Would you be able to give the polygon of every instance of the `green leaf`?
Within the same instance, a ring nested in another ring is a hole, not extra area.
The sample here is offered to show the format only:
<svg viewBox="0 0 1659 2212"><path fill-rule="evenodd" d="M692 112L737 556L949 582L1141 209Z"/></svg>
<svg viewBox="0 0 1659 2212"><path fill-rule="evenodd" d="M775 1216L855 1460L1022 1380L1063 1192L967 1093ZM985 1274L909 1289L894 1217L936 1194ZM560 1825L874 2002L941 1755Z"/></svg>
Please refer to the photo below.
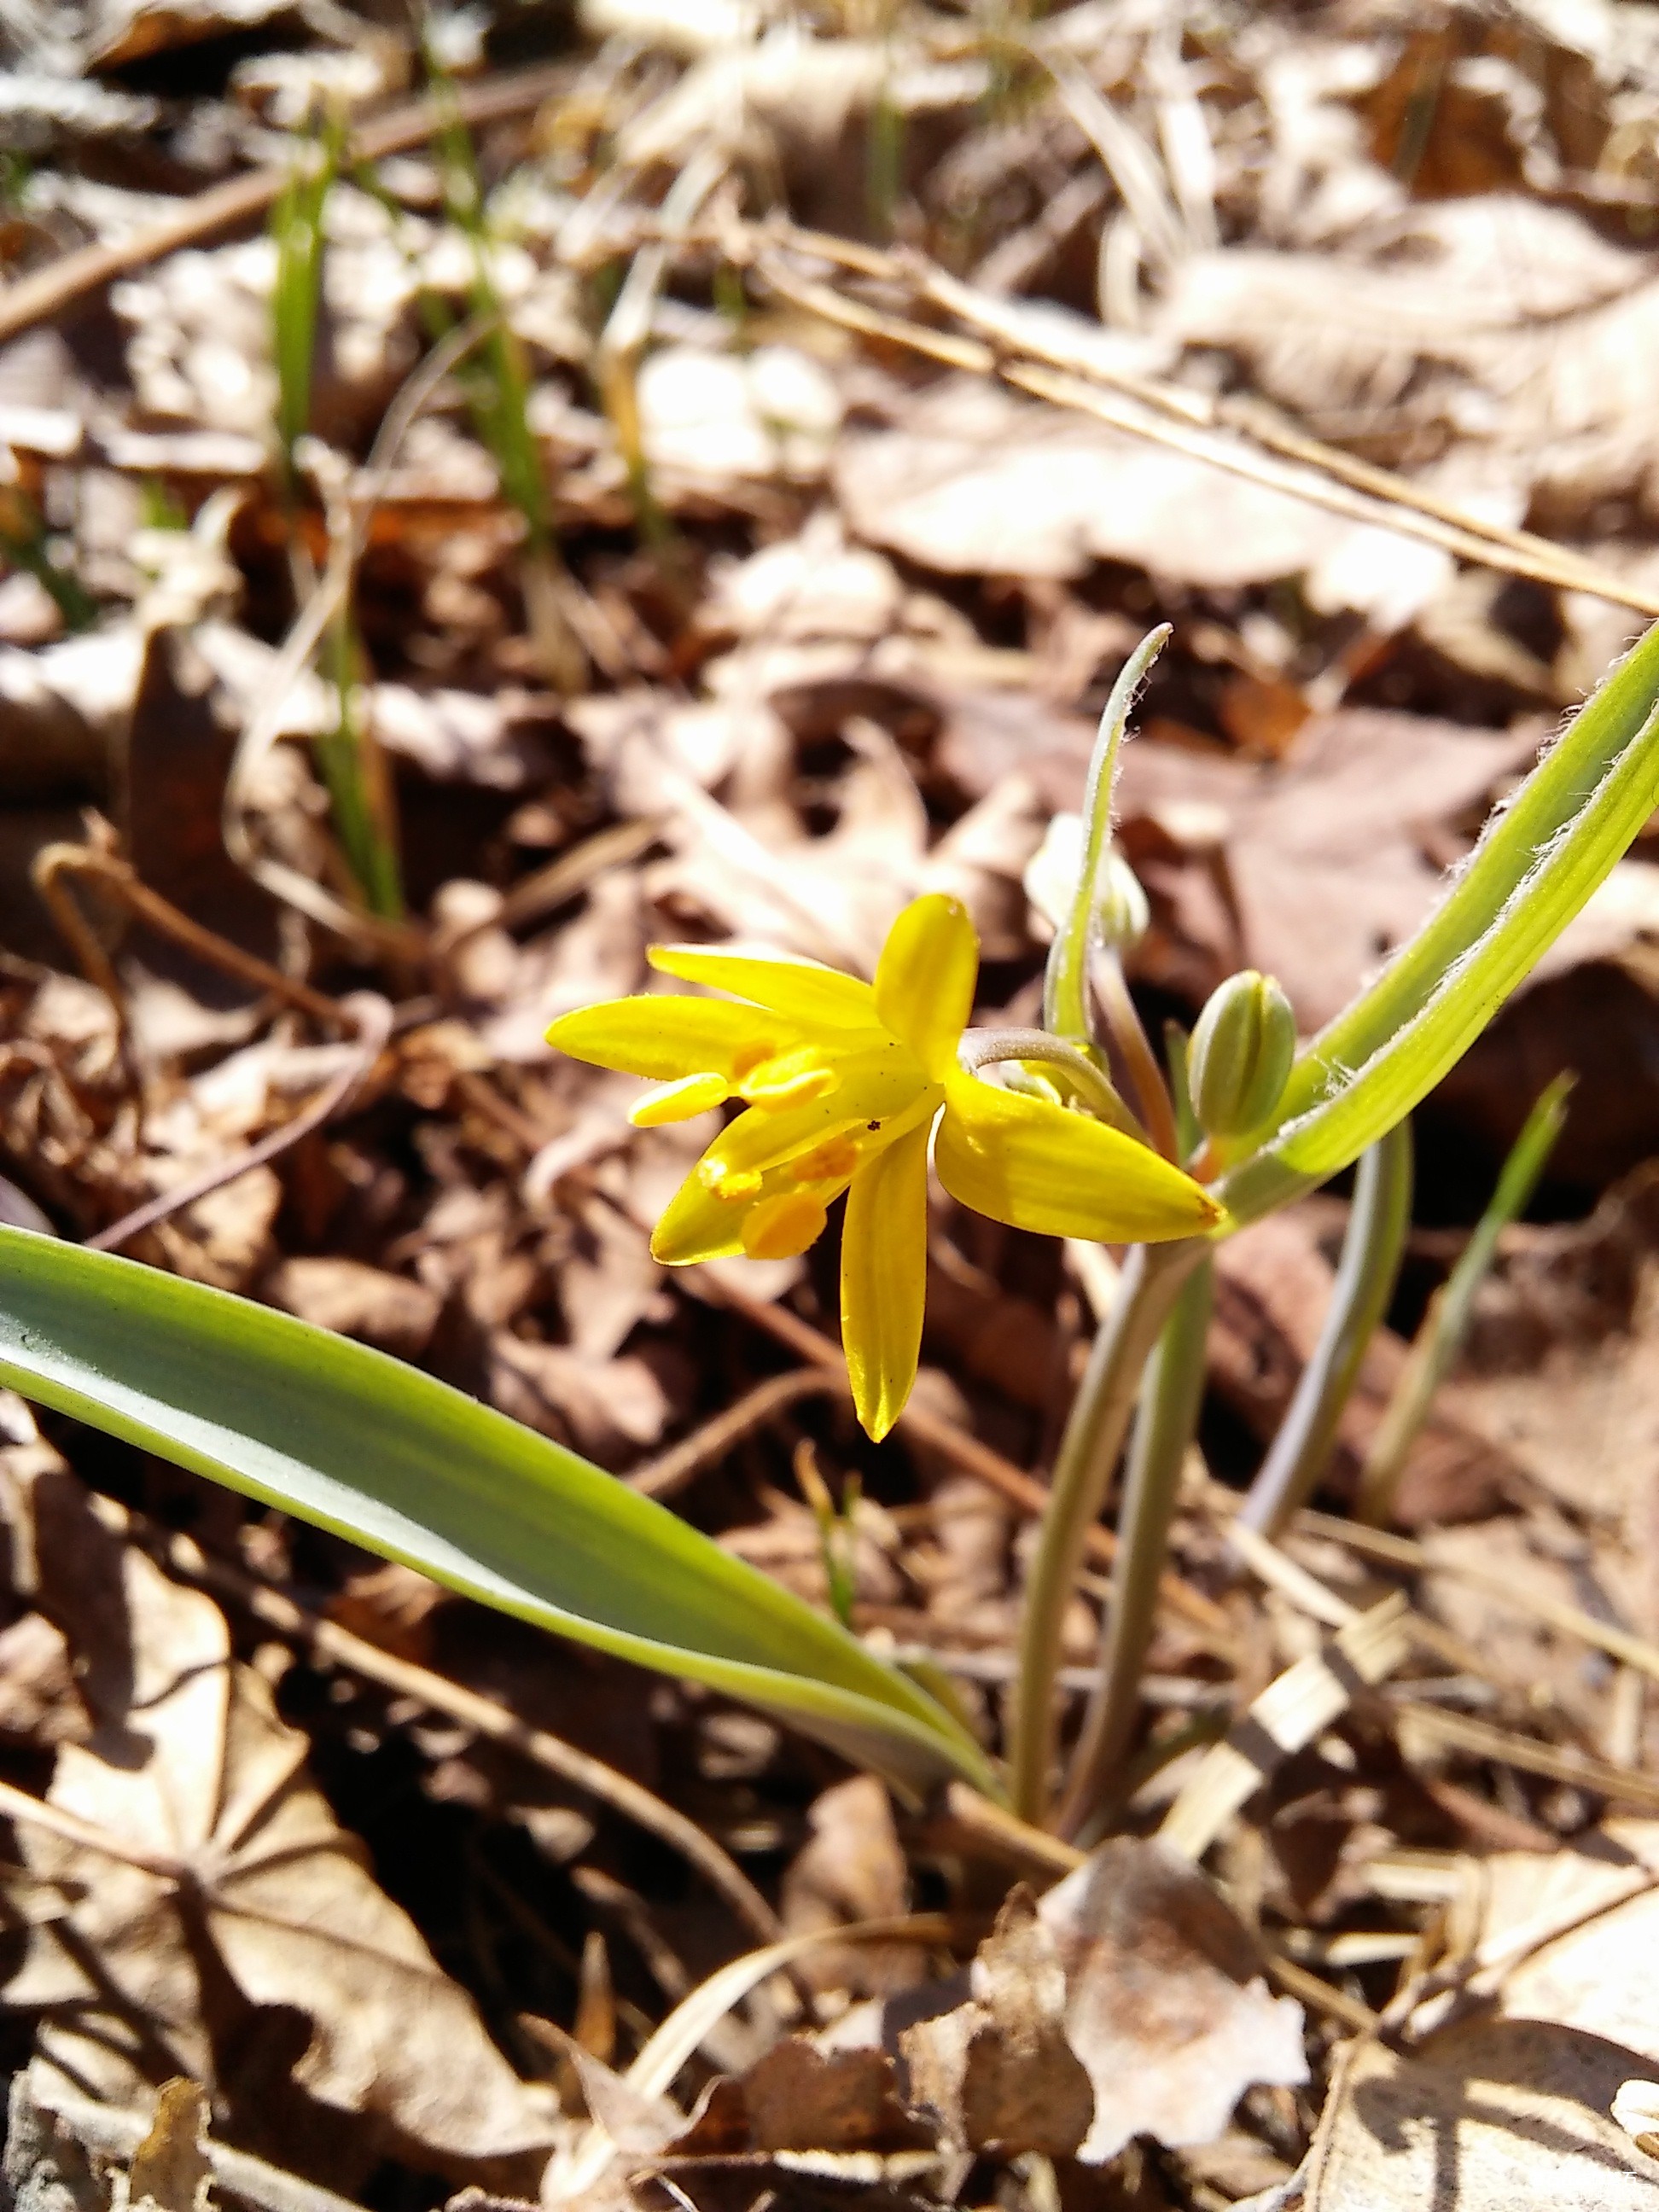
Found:
<svg viewBox="0 0 1659 2212"><path fill-rule="evenodd" d="M1448 1072L1605 878L1659 803L1659 625L1655 625L1607 678L1504 808L1498 810L1438 908L1364 991L1311 1042L1291 1072L1274 1134L1231 1169L1217 1189L1237 1222L1255 1218L1339 1171L1409 1113Z"/></svg>
<svg viewBox="0 0 1659 2212"><path fill-rule="evenodd" d="M0 1380L33 1398L428 1574L454 1589L599 1649L756 1704L912 1791L953 1772L996 1792L989 1763L956 1718L839 1626L605 1471L449 1387L383 1354L245 1299L27 1231L0 1227Z"/></svg>

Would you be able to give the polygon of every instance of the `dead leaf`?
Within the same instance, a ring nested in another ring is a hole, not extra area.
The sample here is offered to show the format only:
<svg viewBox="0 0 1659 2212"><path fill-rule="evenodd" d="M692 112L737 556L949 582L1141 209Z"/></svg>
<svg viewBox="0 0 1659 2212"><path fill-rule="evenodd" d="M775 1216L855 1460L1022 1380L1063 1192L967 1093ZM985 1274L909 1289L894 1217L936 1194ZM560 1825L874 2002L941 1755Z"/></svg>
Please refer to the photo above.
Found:
<svg viewBox="0 0 1659 2212"><path fill-rule="evenodd" d="M1653 2203L1659 2163L1640 2152L1609 2114L1620 2086L1641 2068L1632 2053L1594 2035L1522 2019L1451 2028L1404 2055L1370 2040L1352 2044L1338 2072L1314 2147L1306 2195L1306 2212L1635 2212Z"/></svg>
<svg viewBox="0 0 1659 2212"><path fill-rule="evenodd" d="M1255 1224L1218 1249L1215 1311L1210 1341L1211 1376L1219 1394L1265 1445L1274 1433L1323 1328L1334 1283L1335 1223L1306 1206ZM1474 1519L1490 1510L1516 1478L1517 1462L1481 1407L1455 1388L1442 1394L1408 1457L1395 1510L1403 1524ZM1384 1327L1373 1335L1340 1424L1326 1482L1340 1493L1352 1486L1404 1365L1407 1352L1401 1340Z"/></svg>
<svg viewBox="0 0 1659 2212"><path fill-rule="evenodd" d="M145 2204L154 2204L160 2212L205 2212L211 2168L202 2142L209 2116L208 2102L199 2083L177 2077L161 2085L151 2128L133 2154L129 2172L129 2203L136 2212Z"/></svg>
<svg viewBox="0 0 1659 2212"><path fill-rule="evenodd" d="M1296 2087L1308 2079L1299 2006L1269 1994L1251 1938L1205 1879L1184 1861L1154 1841L1122 1838L1105 1844L1042 1899L1041 1914L1066 1977L1066 2033L1094 2088L1094 2119L1078 2154L1087 2163L1103 2164L1139 2133L1173 2146L1207 2142L1223 2133L1245 2087L1262 2082Z"/></svg>
<svg viewBox="0 0 1659 2212"><path fill-rule="evenodd" d="M966 2002L901 2032L897 2040L908 2071L910 2100L934 2114L947 2144L1068 2156L1079 2151L1096 2109L1090 2074L1073 2047L1067 2033L1068 1990L1056 1943L1029 1891L1018 1887L1005 1902L992 1935L980 1947L971 1974L972 1995Z"/></svg>
<svg viewBox="0 0 1659 2212"><path fill-rule="evenodd" d="M447 2166L540 2152L551 2143L554 2115L543 2094L519 2081L489 2039L470 1996L441 1972L410 1918L382 1893L305 1771L306 1738L279 1721L263 1679L231 1659L227 1624L210 1598L168 1582L145 1555L123 1545L65 1471L35 1477L42 1602L57 1605L76 1638L91 1627L99 1662L83 1678L99 1723L88 1743L61 1747L48 1801L111 1838L100 1850L20 1823L17 1848L33 1877L66 1885L61 1912L30 1930L28 1948L7 1984L7 2002L40 2014L36 2063L46 2081L61 2078L122 2104L169 2074L215 2084L258 2014L284 2008L307 2022L307 2039L292 2058L292 2080L319 2104L368 2118L387 2147L401 2142ZM280 2075L264 2091L275 2119L284 2101ZM106 1593L93 1622L80 1609L98 1589ZM210 1981L198 1961L204 1943L215 1964Z"/></svg>
<svg viewBox="0 0 1659 2212"><path fill-rule="evenodd" d="M424 1285L343 1256L295 1257L281 1261L264 1279L264 1291L270 1302L307 1321L366 1342L407 1360L418 1360L429 1342L441 1306L437 1295Z"/></svg>
<svg viewBox="0 0 1659 2212"><path fill-rule="evenodd" d="M908 1873L886 1790L875 1777L860 1776L835 1785L818 1796L807 1814L811 1835L784 1874L781 1902L784 1928L790 1936L815 1929L831 1929L843 1922L896 1917L910 1910ZM911 1986L926 1976L925 1962L915 1945L896 1945L889 1949L862 1944L813 1949L802 1962L799 1970L817 1990L849 1989L860 1995L888 1992Z"/></svg>

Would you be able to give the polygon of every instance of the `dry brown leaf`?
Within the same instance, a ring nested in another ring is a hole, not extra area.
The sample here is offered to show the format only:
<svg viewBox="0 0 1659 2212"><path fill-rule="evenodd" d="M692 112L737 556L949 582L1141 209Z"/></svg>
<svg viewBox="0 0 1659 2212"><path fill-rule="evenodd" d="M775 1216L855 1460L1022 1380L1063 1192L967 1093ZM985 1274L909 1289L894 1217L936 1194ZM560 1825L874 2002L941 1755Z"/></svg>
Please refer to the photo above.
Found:
<svg viewBox="0 0 1659 2212"><path fill-rule="evenodd" d="M975 1960L968 2002L900 2032L898 2042L908 2071L910 2100L934 2115L946 2143L955 2146L1037 2151L1050 2156L1070 2156L1082 2145L1096 2107L1089 2073L1067 2039L1067 1983L1055 1944L1029 1891L1020 1887L1011 1894Z"/></svg>
<svg viewBox="0 0 1659 2212"><path fill-rule="evenodd" d="M1215 1312L1210 1342L1211 1376L1218 1393L1265 1445L1275 1432L1326 1322L1335 1283L1336 1222L1315 1207L1301 1207L1255 1224L1218 1248ZM1517 1473L1516 1462L1456 1389L1442 1395L1411 1450L1395 1510L1402 1523L1468 1520L1490 1510ZM1374 1334L1340 1423L1326 1480L1339 1493L1352 1487L1406 1361L1407 1347L1385 1327Z"/></svg>
<svg viewBox="0 0 1659 2212"><path fill-rule="evenodd" d="M156 2206L159 2212L206 2212L210 2164L201 2142L209 2118L209 2103L198 2083L177 2077L161 2086L151 2129L134 2153L128 2175L128 2204L137 2212L148 2203Z"/></svg>
<svg viewBox="0 0 1659 2212"><path fill-rule="evenodd" d="M1252 1940L1204 1877L1155 1841L1123 1838L1107 1844L1043 1898L1040 1911L1066 1975L1066 2032L1094 2087L1095 2117L1079 2154L1088 2163L1104 2163L1137 2134L1150 2135L1172 2147L1209 2141L1222 2134L1243 2090L1255 2082L1295 2087L1308 2078L1299 2006L1268 1992Z"/></svg>
<svg viewBox="0 0 1659 2212"><path fill-rule="evenodd" d="M307 1321L368 1343L404 1359L417 1360L428 1346L441 1310L441 1299L427 1285L348 1258L326 1255L283 1260L266 1277L263 1287L268 1301Z"/></svg>
<svg viewBox="0 0 1659 2212"><path fill-rule="evenodd" d="M1659 2163L1641 2153L1609 2115L1613 2100L1641 2063L1623 2047L1569 2028L1514 2019L1449 2029L1404 2055L1373 2041L1352 2044L1334 2081L1312 2154L1305 2212L1647 2212L1659 2181Z"/></svg>
<svg viewBox="0 0 1659 2212"><path fill-rule="evenodd" d="M1254 964L1283 981L1306 1031L1332 1018L1388 953L1415 929L1437 895L1443 866L1468 842L1462 825L1478 823L1490 797L1531 763L1538 732L1476 731L1423 718L1354 708L1309 721L1281 761L1264 765L1200 756L1146 740L1125 748L1120 799L1125 848L1159 901L1158 931L1146 956L1152 973L1166 964L1176 981L1182 951L1202 945L1207 956L1200 997L1239 963ZM1075 806L1084 772L1079 761L1075 785L1056 802ZM1217 860L1224 856L1229 889L1218 881Z"/></svg>
<svg viewBox="0 0 1659 2212"><path fill-rule="evenodd" d="M550 2145L555 2114L544 2094L519 2081L488 2037L471 1998L439 1968L411 1920L376 1887L356 1839L341 1828L305 1770L306 1739L278 1719L264 1680L231 1658L226 1621L209 1598L170 1583L145 1555L122 1546L66 1471L35 1478L36 1524L43 1600L90 1638L86 1686L99 1723L88 1743L61 1747L48 1802L111 1839L103 1850L20 1823L17 1847L35 1880L66 1884L60 1912L31 1929L27 1951L6 1987L7 2002L42 2014L36 2050L44 2075L129 2104L146 2082L182 2074L212 2086L265 2008L285 2008L308 2022L308 2039L292 2062L292 2079L321 2105L370 2119L386 2148L400 2143L448 2167L539 2152ZM200 1946L216 1963L204 1978Z"/></svg>
<svg viewBox="0 0 1659 2212"><path fill-rule="evenodd" d="M817 1797L808 1813L810 1837L784 1874L781 1903L785 1931L792 1936L815 1929L831 1929L844 1922L897 1917L910 1909L907 1862L896 1832L887 1791L876 1777L860 1776L833 1786ZM912 1986L926 1976L925 1960L915 1945L858 1945L814 1949L797 1969L817 1989L850 1988L860 1995L888 1992Z"/></svg>

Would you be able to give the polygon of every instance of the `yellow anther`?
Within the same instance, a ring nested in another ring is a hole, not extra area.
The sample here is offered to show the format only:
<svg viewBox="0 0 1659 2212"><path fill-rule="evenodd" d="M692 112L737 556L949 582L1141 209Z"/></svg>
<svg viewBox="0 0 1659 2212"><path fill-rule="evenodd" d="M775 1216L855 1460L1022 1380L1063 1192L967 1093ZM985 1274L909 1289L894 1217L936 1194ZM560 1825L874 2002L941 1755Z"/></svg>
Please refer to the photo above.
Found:
<svg viewBox="0 0 1659 2212"><path fill-rule="evenodd" d="M738 1085L739 1094L750 1103L773 1112L807 1103L826 1095L837 1084L838 1077L811 1046L799 1046L757 1065Z"/></svg>
<svg viewBox="0 0 1659 2212"><path fill-rule="evenodd" d="M856 1169L860 1156L858 1146L849 1137L839 1136L829 1139L789 1164L792 1176L799 1183L839 1182L849 1179Z"/></svg>
<svg viewBox="0 0 1659 2212"><path fill-rule="evenodd" d="M758 1066L775 1055L777 1048L774 1040L763 1037L738 1048L732 1056L732 1079L734 1085L740 1083Z"/></svg>
<svg viewBox="0 0 1659 2212"><path fill-rule="evenodd" d="M720 1105L730 1094L726 1078L717 1073L694 1074L657 1086L646 1093L632 1106L628 1117L635 1127L647 1128L684 1120Z"/></svg>
<svg viewBox="0 0 1659 2212"><path fill-rule="evenodd" d="M704 1157L695 1171L700 1182L711 1194L722 1200L738 1202L746 1201L757 1196L763 1186L762 1176L755 1170L733 1167L717 1157Z"/></svg>
<svg viewBox="0 0 1659 2212"><path fill-rule="evenodd" d="M780 1259L792 1257L805 1250L823 1231L827 1223L824 1204L805 1190L790 1188L760 1200L747 1212L740 1231L745 1255L757 1259Z"/></svg>

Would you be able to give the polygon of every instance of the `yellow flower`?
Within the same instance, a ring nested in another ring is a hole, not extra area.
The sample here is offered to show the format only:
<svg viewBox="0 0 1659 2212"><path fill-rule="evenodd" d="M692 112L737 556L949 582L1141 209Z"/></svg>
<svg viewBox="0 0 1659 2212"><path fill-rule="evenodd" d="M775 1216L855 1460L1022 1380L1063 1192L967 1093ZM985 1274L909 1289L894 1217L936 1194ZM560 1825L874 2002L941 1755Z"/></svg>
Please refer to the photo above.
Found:
<svg viewBox="0 0 1659 2212"><path fill-rule="evenodd" d="M927 1146L945 1188L966 1206L1013 1227L1105 1242L1156 1242L1203 1232L1219 1218L1219 1207L1197 1183L1136 1139L1045 1098L1002 1090L958 1067L957 1047L971 1011L978 968L977 938L960 902L935 893L915 899L894 921L871 985L817 964L702 947L653 947L649 958L659 971L730 992L728 1000L641 995L577 1011L553 1023L548 1039L572 1056L656 1081L629 1117L645 1127L687 1117L735 1098L746 1107L711 1143L659 1221L651 1248L661 1262L684 1264L739 1255L775 1259L803 1252L825 1228L828 1206L849 1192L842 1241L841 1320L858 1418L876 1439L892 1427L913 1387L921 1345L926 1266Z"/></svg>

